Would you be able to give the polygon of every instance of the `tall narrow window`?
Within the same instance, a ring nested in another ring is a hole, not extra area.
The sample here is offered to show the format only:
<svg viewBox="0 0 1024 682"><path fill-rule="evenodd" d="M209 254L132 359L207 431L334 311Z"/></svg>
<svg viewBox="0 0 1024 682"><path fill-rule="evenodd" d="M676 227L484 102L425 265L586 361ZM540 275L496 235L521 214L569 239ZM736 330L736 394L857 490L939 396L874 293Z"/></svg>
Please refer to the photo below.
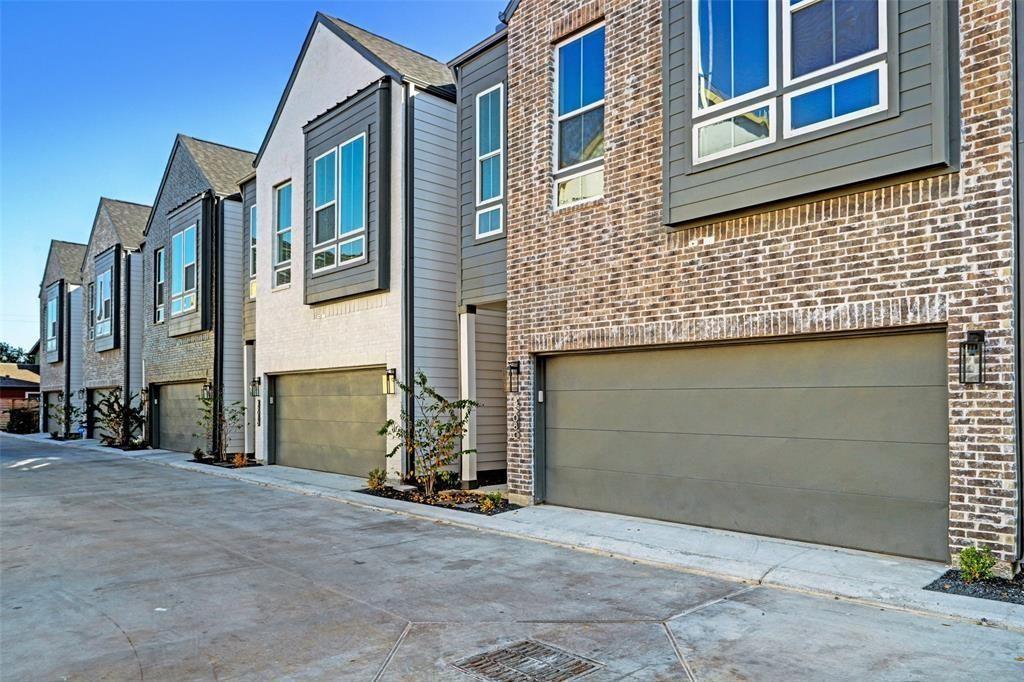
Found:
<svg viewBox="0 0 1024 682"><path fill-rule="evenodd" d="M95 306L95 338L101 338L112 334L112 269L107 269L97 275L96 279Z"/></svg>
<svg viewBox="0 0 1024 682"><path fill-rule="evenodd" d="M46 352L54 352L58 349L59 319L59 287L54 286L48 293L46 308Z"/></svg>
<svg viewBox="0 0 1024 682"><path fill-rule="evenodd" d="M159 323L163 322L165 318L165 252L164 248L158 248L154 254L154 322Z"/></svg>
<svg viewBox="0 0 1024 682"><path fill-rule="evenodd" d="M257 210L256 205L251 205L249 213L249 298L255 298L256 292L256 265L258 224L257 223Z"/></svg>
<svg viewBox="0 0 1024 682"><path fill-rule="evenodd" d="M600 25L556 46L556 59L555 194L556 206L565 206L598 197L603 193L603 170L601 164L604 150L605 42L605 27Z"/></svg>
<svg viewBox="0 0 1024 682"><path fill-rule="evenodd" d="M314 229L315 249L313 253L313 273L366 261L367 137L363 132L318 157L314 162L315 189L314 194Z"/></svg>
<svg viewBox="0 0 1024 682"><path fill-rule="evenodd" d="M290 284L291 280L292 209L292 186L289 182L275 188L275 208L274 219L275 235L274 258L274 287Z"/></svg>
<svg viewBox="0 0 1024 682"><path fill-rule="evenodd" d="M171 317L197 309L197 225L193 225L173 235L171 242Z"/></svg>
<svg viewBox="0 0 1024 682"><path fill-rule="evenodd" d="M504 84L499 84L480 93L476 99L476 181L477 193L476 238L482 238L502 233L502 208L500 202L503 197L504 153Z"/></svg>
<svg viewBox="0 0 1024 682"><path fill-rule="evenodd" d="M694 6L696 29L694 33L694 112L704 113L762 95L773 89L775 56L774 35L774 0L697 0Z"/></svg>
<svg viewBox="0 0 1024 682"><path fill-rule="evenodd" d="M88 316L87 320L88 328L88 339L92 341L95 337L95 321L96 317L95 313L96 301L96 291L95 282L90 282L88 286Z"/></svg>

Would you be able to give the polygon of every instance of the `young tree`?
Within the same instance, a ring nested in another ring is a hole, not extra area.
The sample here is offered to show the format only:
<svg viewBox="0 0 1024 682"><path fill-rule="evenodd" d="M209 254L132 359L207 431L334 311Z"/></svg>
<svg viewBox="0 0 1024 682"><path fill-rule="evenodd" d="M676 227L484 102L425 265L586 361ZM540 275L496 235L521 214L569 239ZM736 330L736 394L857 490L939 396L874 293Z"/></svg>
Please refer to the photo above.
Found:
<svg viewBox="0 0 1024 682"><path fill-rule="evenodd" d="M213 450L210 454L218 460L224 460L227 454L225 448L230 433L239 430L243 422L245 407L239 400L221 408L219 414L215 414L215 403L212 390L209 397L197 396L201 404L200 415L196 423L202 429L202 433L192 434L197 437L203 437ZM214 445L214 435L216 435L219 446Z"/></svg>
<svg viewBox="0 0 1024 682"><path fill-rule="evenodd" d="M73 426L81 422L84 415L83 410L76 406L67 395L61 392L57 402L50 405L49 410L49 418L56 422L59 427L59 431L53 433L58 433L61 438L70 435Z"/></svg>
<svg viewBox="0 0 1024 682"><path fill-rule="evenodd" d="M143 402L140 395L136 393L129 393L127 399L123 400L120 387L109 391L106 396L98 402L95 408L95 421L106 432L100 437L105 445L123 447L130 445L134 434L141 433L145 422Z"/></svg>
<svg viewBox="0 0 1024 682"><path fill-rule="evenodd" d="M386 455L390 457L404 448L413 453L415 476L427 495L434 495L439 472L463 455L476 453L475 449L460 449L472 411L478 406L477 402L468 399L449 401L429 385L426 375L421 371L416 371L413 387L397 382L402 392L413 397L415 408L412 414L403 406L399 420L388 419L379 431L380 435L391 435L399 441Z"/></svg>

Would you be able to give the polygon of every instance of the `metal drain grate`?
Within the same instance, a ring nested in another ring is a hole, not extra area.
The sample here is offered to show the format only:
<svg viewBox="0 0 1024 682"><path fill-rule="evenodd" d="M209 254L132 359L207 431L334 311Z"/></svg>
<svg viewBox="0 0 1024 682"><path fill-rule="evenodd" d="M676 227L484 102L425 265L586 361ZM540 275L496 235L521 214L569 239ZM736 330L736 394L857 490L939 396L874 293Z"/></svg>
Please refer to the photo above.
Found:
<svg viewBox="0 0 1024 682"><path fill-rule="evenodd" d="M580 678L602 667L600 663L533 640L526 640L505 647L480 654L455 662L453 666L482 680L489 682L566 682Z"/></svg>

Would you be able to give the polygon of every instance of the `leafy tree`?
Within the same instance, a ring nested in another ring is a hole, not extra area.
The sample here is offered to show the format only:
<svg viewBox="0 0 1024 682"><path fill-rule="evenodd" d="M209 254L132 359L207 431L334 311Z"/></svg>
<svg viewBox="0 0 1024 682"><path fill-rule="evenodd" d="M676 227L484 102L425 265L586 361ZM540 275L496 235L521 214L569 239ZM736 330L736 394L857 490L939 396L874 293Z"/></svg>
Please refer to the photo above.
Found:
<svg viewBox="0 0 1024 682"><path fill-rule="evenodd" d="M219 451L210 453L219 461L226 459L225 449L229 434L240 429L243 422L245 407L240 401L235 401L228 405L222 407L219 414L215 414L213 392L211 391L210 397L205 397L201 394L196 397L201 402L200 415L196 423L203 431L200 433L193 433L197 437L203 437L208 445L212 448L215 432L218 437Z"/></svg>
<svg viewBox="0 0 1024 682"><path fill-rule="evenodd" d="M61 392L57 401L49 406L49 417L57 423L60 430L56 432L61 438L70 435L72 429L75 424L81 423L84 413L82 409L75 405L67 395Z"/></svg>
<svg viewBox="0 0 1024 682"><path fill-rule="evenodd" d="M134 435L142 431L145 421L145 415L143 403L140 394L128 392L127 399L122 399L122 392L120 388L115 388L108 392L97 404L95 408L95 421L106 432L100 436L102 441L107 446L124 447L131 445Z"/></svg>
<svg viewBox="0 0 1024 682"><path fill-rule="evenodd" d="M29 359L27 353L21 348L5 342L0 341L0 362L7 363L27 363Z"/></svg>
<svg viewBox="0 0 1024 682"><path fill-rule="evenodd" d="M449 401L429 385L426 375L421 371L416 371L413 387L396 382L403 393L412 396L415 408L412 414L403 406L399 420L388 419L379 431L379 436L391 435L399 441L386 455L390 457L404 448L413 453L415 477L427 495L433 495L441 471L463 455L475 453L474 449L461 449L461 444L473 409L477 407L479 403L468 399Z"/></svg>

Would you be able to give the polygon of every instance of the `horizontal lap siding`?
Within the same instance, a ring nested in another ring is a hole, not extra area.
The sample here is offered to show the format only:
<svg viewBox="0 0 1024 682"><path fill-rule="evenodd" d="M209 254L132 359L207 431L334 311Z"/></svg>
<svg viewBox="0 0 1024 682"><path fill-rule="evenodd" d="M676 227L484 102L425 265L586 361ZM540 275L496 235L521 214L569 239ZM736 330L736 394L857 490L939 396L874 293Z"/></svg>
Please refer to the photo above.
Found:
<svg viewBox="0 0 1024 682"><path fill-rule="evenodd" d="M506 354L506 312L502 311L479 308L476 315L476 400L481 404L477 410L477 469L481 471L506 469L506 403L505 380Z"/></svg>
<svg viewBox="0 0 1024 682"><path fill-rule="evenodd" d="M507 80L507 43L503 40L460 66L458 113L459 198L461 209L461 258L460 303L464 305L504 300L506 296L506 239L504 235L484 240L476 240L475 233L476 199L475 119L476 96L481 92ZM507 138L504 134L507 157Z"/></svg>
<svg viewBox="0 0 1024 682"><path fill-rule="evenodd" d="M898 116L865 118L872 123L841 126L788 139L783 146L737 154L735 160L690 167L691 126L688 121L690 106L690 14L684 1L669 2L666 11L666 80L667 84L666 171L667 220L671 224L725 213L765 203L935 165L944 162L947 134L946 64L933 53L933 46L946 40L941 0L900 0L890 14L890 40L896 38L895 63L889 62L888 71ZM782 97L776 98L776 139L782 139Z"/></svg>
<svg viewBox="0 0 1024 682"><path fill-rule="evenodd" d="M243 320L242 295L236 286L224 286L222 325L220 331L223 335L222 348L222 394L224 407L244 406L243 369ZM226 199L223 203L223 226L224 234L222 260L224 282L238 282L242 277L242 253L243 249L235 237L242 229L242 202ZM222 447L226 453L244 452L244 432L241 424L236 428L228 429L227 441Z"/></svg>

